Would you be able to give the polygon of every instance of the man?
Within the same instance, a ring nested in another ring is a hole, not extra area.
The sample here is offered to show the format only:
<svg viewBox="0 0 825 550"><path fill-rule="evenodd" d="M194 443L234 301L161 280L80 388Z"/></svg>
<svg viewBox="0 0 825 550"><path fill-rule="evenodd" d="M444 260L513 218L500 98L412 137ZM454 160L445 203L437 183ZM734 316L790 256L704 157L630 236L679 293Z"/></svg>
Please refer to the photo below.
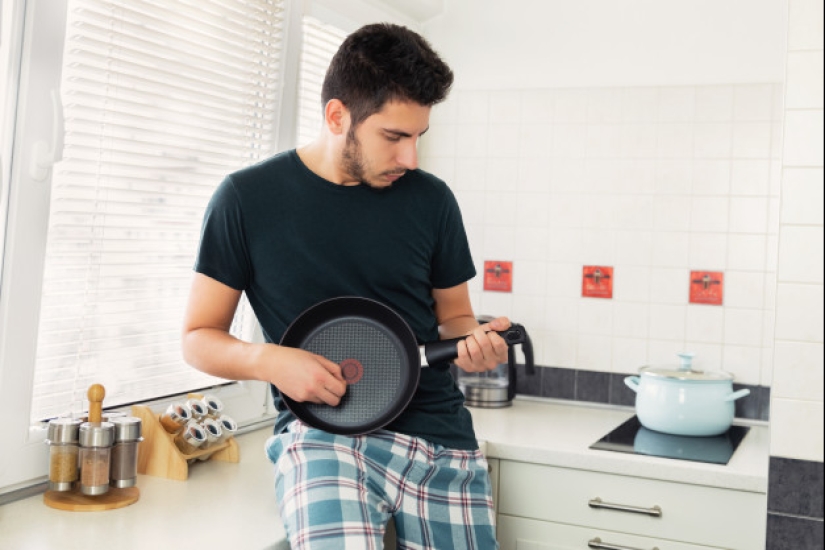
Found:
<svg viewBox="0 0 825 550"><path fill-rule="evenodd" d="M358 438L329 434L297 422L279 398L282 393L298 401L336 406L347 390L338 365L318 355L276 345L288 325L305 309L323 300L339 296L359 296L381 301L403 316L420 342L470 335L460 346L456 366L472 373L490 370L507 359L507 346L495 331L508 329L509 321L502 317L479 327L470 304L467 281L476 275L458 206L446 183L418 169L417 141L428 129L431 106L445 99L453 80L452 71L420 36L399 25L366 25L347 38L331 62L323 87L324 124L318 139L305 147L284 153L228 176L217 190L207 210L183 332L183 350L186 361L202 371L225 378L270 381L279 415L266 451L276 467L276 493L292 549L380 548L386 522L394 516L400 548L496 548L490 485L485 460L479 452L469 413L445 363L422 370L419 386L408 408L386 428ZM267 344L251 344L234 339L228 332L241 292L245 292L261 324Z"/></svg>

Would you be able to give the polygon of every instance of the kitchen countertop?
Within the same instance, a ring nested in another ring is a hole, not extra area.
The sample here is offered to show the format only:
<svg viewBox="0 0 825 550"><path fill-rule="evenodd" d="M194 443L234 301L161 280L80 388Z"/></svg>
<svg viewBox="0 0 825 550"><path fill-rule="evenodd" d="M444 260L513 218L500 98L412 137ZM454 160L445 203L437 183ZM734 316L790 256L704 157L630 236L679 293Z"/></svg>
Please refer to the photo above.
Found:
<svg viewBox="0 0 825 550"><path fill-rule="evenodd" d="M226 547L269 550L287 550L275 500L272 468L263 451L264 442L271 432L268 428L237 436L241 459L238 464L210 461L193 464L186 482L139 475L140 500L128 507L102 512L67 512L46 507L40 494L0 506L0 549L29 550L49 548L73 549L102 548L133 550L168 548ZM524 398L518 398L511 407L500 409L471 409L481 447L488 457L763 493L767 493L768 447L768 427L763 423L748 423L752 428L728 464L724 466L590 449L590 445L633 415L633 409Z"/></svg>
<svg viewBox="0 0 825 550"><path fill-rule="evenodd" d="M769 429L766 423L735 421L751 428L727 465L720 465L600 450L588 449L591 445L634 415L633 409L544 399L517 398L511 407L496 409L471 408L477 437L485 443L485 452L488 457L671 481L753 492L766 493L769 461Z"/></svg>
<svg viewBox="0 0 825 550"><path fill-rule="evenodd" d="M0 506L0 549L29 550L59 549L64 550L83 550L103 548L114 550L233 548L248 550L289 550L276 505L272 466L264 452L264 443L272 429L267 428L236 436L240 451L240 463L232 463L207 460L191 465L187 482L144 475L138 475L139 501L123 508L94 512L71 512L53 509L45 505L41 494Z"/></svg>

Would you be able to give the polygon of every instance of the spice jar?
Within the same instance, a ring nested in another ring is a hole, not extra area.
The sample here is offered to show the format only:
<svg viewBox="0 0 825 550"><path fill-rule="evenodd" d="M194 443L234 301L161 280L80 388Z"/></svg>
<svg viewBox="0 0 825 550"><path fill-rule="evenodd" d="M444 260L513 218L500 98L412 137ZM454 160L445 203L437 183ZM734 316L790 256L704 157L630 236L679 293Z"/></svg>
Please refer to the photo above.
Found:
<svg viewBox="0 0 825 550"><path fill-rule="evenodd" d="M192 419L199 420L207 416L209 411L207 404L201 399L192 398L187 400L186 404L191 411L192 415Z"/></svg>
<svg viewBox="0 0 825 550"><path fill-rule="evenodd" d="M70 491L73 484L78 478L78 459L79 449L78 444L80 420L69 418L57 418L48 423L48 438L45 442L50 446L49 475L49 489L55 491Z"/></svg>
<svg viewBox="0 0 825 550"><path fill-rule="evenodd" d="M222 433L220 438L220 442L224 441L230 437L237 431L238 427L236 422L229 416L224 414L219 417L218 422L222 428Z"/></svg>
<svg viewBox="0 0 825 550"><path fill-rule="evenodd" d="M168 433L175 434L180 432L191 418L192 417L191 410L184 404L178 403L174 403L169 405L167 409L160 418L160 422L163 427Z"/></svg>
<svg viewBox="0 0 825 550"><path fill-rule="evenodd" d="M208 417L203 419L200 423L206 434L207 439L204 446L207 447L211 446L219 442L222 434L222 429L218 421L212 418Z"/></svg>
<svg viewBox="0 0 825 550"><path fill-rule="evenodd" d="M207 438L205 431L196 421L190 420L186 425L181 433L176 436L174 440L177 447L185 454L190 454L196 451L203 445Z"/></svg>
<svg viewBox="0 0 825 550"><path fill-rule="evenodd" d="M214 396L209 394L204 396L202 401L207 405L208 412L208 416L209 416L215 419L218 419L223 410L224 406L221 400Z"/></svg>
<svg viewBox="0 0 825 550"><path fill-rule="evenodd" d="M102 415L102 421L114 422L115 419L124 417L129 416L125 412L117 411L105 411Z"/></svg>
<svg viewBox="0 0 825 550"><path fill-rule="evenodd" d="M114 440L114 425L109 422L88 422L81 424L79 430L80 456L80 485L82 493L88 495L99 495L107 492L109 487L110 458L112 445Z"/></svg>
<svg viewBox="0 0 825 550"><path fill-rule="evenodd" d="M142 441L141 432L141 422L140 418L128 416L111 419L114 426L114 443L112 448L110 464L110 486L118 488L133 487L137 481L138 444Z"/></svg>

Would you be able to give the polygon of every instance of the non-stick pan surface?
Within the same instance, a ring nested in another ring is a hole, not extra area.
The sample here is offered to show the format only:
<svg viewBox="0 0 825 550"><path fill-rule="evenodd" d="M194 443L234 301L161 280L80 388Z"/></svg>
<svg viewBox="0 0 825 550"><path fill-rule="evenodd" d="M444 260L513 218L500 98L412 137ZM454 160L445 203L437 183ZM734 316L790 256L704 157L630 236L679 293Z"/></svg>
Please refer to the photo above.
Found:
<svg viewBox="0 0 825 550"><path fill-rule="evenodd" d="M283 401L299 419L312 426L329 432L347 435L356 435L370 432L387 424L399 415L408 404L418 384L421 365L420 352L414 334L403 318L390 308L376 301L357 297L342 297L321 302L301 314L285 332L280 345L303 349L322 356L340 365L347 384L347 390L339 405L334 407L306 402L297 402L282 393Z"/></svg>

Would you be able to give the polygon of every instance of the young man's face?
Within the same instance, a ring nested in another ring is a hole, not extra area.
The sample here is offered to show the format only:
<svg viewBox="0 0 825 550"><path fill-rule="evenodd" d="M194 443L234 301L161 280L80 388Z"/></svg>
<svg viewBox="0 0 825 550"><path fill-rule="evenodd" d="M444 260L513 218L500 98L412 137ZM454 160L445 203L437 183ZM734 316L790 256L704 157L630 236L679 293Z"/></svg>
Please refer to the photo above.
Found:
<svg viewBox="0 0 825 550"><path fill-rule="evenodd" d="M395 101L386 104L381 111L370 116L354 129L350 126L342 156L342 168L351 178L376 188L385 188L390 186L408 170L416 169L418 165L417 146L419 137L428 130L431 107L420 105L414 102L403 102Z"/></svg>

